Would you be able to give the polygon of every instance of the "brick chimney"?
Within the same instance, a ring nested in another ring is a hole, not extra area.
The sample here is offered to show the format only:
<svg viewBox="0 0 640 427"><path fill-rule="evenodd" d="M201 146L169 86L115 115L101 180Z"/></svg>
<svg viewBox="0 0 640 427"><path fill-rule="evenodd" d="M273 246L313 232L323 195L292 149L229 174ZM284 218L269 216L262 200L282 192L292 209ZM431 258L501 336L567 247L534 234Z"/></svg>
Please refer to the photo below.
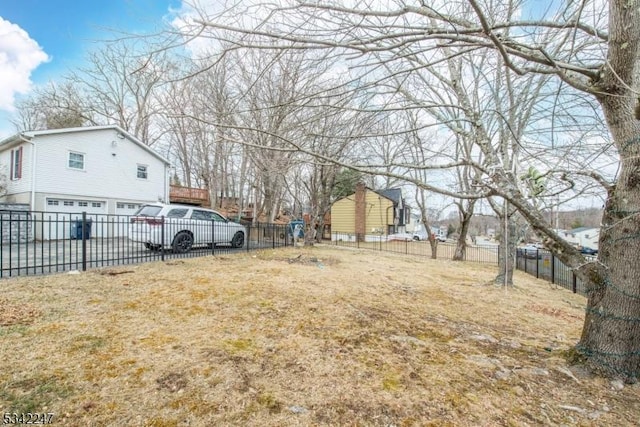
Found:
<svg viewBox="0 0 640 427"><path fill-rule="evenodd" d="M366 230L366 187L363 182L359 182L356 184L355 199L355 225L356 241L364 241Z"/></svg>

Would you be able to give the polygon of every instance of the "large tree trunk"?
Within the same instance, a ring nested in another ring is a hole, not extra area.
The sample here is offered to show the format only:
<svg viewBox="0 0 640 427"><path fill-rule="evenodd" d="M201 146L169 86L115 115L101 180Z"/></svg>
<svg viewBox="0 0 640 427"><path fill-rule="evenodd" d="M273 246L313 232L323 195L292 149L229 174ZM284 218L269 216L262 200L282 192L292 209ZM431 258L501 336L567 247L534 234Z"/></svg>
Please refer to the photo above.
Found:
<svg viewBox="0 0 640 427"><path fill-rule="evenodd" d="M459 206L460 220L460 230L453 259L455 261L464 261L466 257L466 246L467 248L466 240L467 238L471 220L473 216L474 210L475 200L471 200L468 204L467 209L464 209L461 203Z"/></svg>
<svg viewBox="0 0 640 427"><path fill-rule="evenodd" d="M606 205L600 237L598 261L608 267L590 274L586 283L588 298L585 321L580 341L576 349L587 358L589 365L599 371L622 377L630 381L636 381L640 373L640 265L638 261L638 250L640 246L640 218L637 213L640 209L640 176L637 171L629 170L640 167L639 161L635 159L629 162L636 165L622 166L622 172L617 186ZM638 152L637 146L633 151Z"/></svg>
<svg viewBox="0 0 640 427"><path fill-rule="evenodd" d="M433 259L437 259L437 252L438 242L433 233L429 232L429 240L431 252L431 258Z"/></svg>
<svg viewBox="0 0 640 427"><path fill-rule="evenodd" d="M640 375L640 264L637 259L640 246L640 118L634 116L634 107L639 108L640 99L632 89L638 89L638 61L640 57L640 1L630 1L611 1L609 5L610 49L608 55L608 66L602 70L601 79L597 84L604 92L599 98L608 125L621 158L618 180L610 190L604 213L600 235L598 264L607 268L592 268L587 276L588 298L585 323L580 341L576 348L587 360L588 365L600 372L621 377L634 383Z"/></svg>
<svg viewBox="0 0 640 427"><path fill-rule="evenodd" d="M504 224L504 213L501 220L500 244L498 250L498 274L494 280L494 284L500 286L513 286L513 275L515 264L515 257L517 242L518 240L516 224L513 215L508 216L506 228Z"/></svg>
<svg viewBox="0 0 640 427"><path fill-rule="evenodd" d="M577 350L588 358L589 365L598 370L619 376L634 382L640 374L640 264L638 260L640 241L640 122L633 117L632 104L622 97L609 96L602 100L603 110L613 136L621 155L620 173L616 185L610 192L605 208L600 235L598 262L608 267L591 273L587 279L588 299L584 328Z"/></svg>
<svg viewBox="0 0 640 427"><path fill-rule="evenodd" d="M431 230L426 214L426 210L422 208L422 219L423 225L427 234L431 252L431 259L437 259L437 245L438 243L434 235Z"/></svg>

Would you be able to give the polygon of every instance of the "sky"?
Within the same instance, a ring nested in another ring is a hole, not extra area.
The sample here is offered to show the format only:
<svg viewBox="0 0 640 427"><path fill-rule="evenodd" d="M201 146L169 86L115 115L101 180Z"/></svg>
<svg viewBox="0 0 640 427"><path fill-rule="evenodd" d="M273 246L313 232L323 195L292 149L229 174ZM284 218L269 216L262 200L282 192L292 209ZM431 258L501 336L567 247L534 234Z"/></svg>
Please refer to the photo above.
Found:
<svg viewBox="0 0 640 427"><path fill-rule="evenodd" d="M171 12L180 9L181 0L0 0L0 140L16 132L10 121L16 99L23 95L27 95L35 86L59 79L64 73L83 65L85 55L102 40L114 38L114 31L139 34L150 33L160 30L164 18L169 17Z"/></svg>

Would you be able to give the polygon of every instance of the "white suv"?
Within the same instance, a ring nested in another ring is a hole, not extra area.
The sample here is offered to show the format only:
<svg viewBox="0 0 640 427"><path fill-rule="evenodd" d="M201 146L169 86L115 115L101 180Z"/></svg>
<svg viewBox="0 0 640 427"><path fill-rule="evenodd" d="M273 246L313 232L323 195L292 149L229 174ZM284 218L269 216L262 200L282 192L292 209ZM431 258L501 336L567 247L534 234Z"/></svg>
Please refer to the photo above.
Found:
<svg viewBox="0 0 640 427"><path fill-rule="evenodd" d="M243 247L246 233L245 227L241 225L230 221L222 215L215 211L195 206L185 205L148 204L142 206L131 218L129 228L129 240L143 243L147 249L156 250L167 247L171 247L175 253L186 253L194 246L228 244L235 248Z"/></svg>

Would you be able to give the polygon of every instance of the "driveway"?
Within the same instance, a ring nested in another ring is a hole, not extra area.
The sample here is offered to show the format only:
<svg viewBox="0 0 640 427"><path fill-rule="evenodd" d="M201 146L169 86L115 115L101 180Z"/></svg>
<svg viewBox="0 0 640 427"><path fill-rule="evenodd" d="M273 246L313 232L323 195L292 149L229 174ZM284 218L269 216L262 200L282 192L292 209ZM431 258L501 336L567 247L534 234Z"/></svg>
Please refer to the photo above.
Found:
<svg viewBox="0 0 640 427"><path fill-rule="evenodd" d="M168 259L197 257L225 253L230 253L274 247L286 245L286 241L274 240L266 240L250 241L248 248L246 242L243 248L233 248L226 246L206 247L194 248L185 254L176 254L169 250L162 251L152 251L145 248L143 244L132 242L124 237L118 238L93 238L85 241L86 247L83 251L83 240L68 240L34 241L26 243L4 245L0 245L0 278L30 275L37 275L92 268L131 264Z"/></svg>

